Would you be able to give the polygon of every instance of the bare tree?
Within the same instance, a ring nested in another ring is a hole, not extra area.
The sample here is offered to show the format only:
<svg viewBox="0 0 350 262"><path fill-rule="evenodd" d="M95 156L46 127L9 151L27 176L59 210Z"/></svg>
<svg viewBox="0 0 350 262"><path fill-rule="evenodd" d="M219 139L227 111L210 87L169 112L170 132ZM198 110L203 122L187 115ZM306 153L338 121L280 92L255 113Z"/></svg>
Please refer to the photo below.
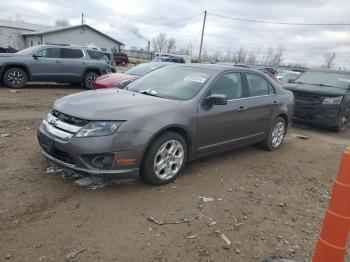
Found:
<svg viewBox="0 0 350 262"><path fill-rule="evenodd" d="M333 65L336 58L336 53L334 52L328 52L324 54L324 58L325 62L324 66L325 68L330 69Z"/></svg>
<svg viewBox="0 0 350 262"><path fill-rule="evenodd" d="M152 45L155 52L161 53L165 51L167 46L167 37L165 33L160 33L156 36L157 37L152 39Z"/></svg>
<svg viewBox="0 0 350 262"><path fill-rule="evenodd" d="M274 50L270 64L272 66L279 66L282 61L284 50L285 49L281 46L280 46L275 50Z"/></svg>
<svg viewBox="0 0 350 262"><path fill-rule="evenodd" d="M60 19L56 19L55 24L55 26L59 26L66 27L71 25L70 22L70 20L66 18L62 18Z"/></svg>
<svg viewBox="0 0 350 262"><path fill-rule="evenodd" d="M166 42L166 52L169 53L170 53L176 49L176 39L174 38L169 38Z"/></svg>
<svg viewBox="0 0 350 262"><path fill-rule="evenodd" d="M246 59L247 64L254 65L256 62L257 58L256 54L252 51L250 51L248 55L247 60Z"/></svg>
<svg viewBox="0 0 350 262"><path fill-rule="evenodd" d="M224 58L224 61L229 62L233 61L232 60L232 53L230 49L227 49L227 52Z"/></svg>
<svg viewBox="0 0 350 262"><path fill-rule="evenodd" d="M244 48L245 47L241 46L237 53L237 62L240 63L245 63L247 57L247 53Z"/></svg>

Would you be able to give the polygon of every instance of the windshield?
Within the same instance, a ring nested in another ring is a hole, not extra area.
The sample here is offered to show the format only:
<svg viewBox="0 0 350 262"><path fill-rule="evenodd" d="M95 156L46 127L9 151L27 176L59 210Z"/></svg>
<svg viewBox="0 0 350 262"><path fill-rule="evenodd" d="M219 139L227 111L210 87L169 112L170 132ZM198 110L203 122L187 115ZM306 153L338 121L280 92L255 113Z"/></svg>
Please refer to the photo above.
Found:
<svg viewBox="0 0 350 262"><path fill-rule="evenodd" d="M126 73L131 75L142 76L150 72L163 66L165 65L160 64L146 63L145 64L141 64L134 67L130 69L125 72Z"/></svg>
<svg viewBox="0 0 350 262"><path fill-rule="evenodd" d="M350 74L332 72L320 71L308 71L296 78L295 82L297 83L301 83L315 85L336 87L345 89L349 89L350 87Z"/></svg>
<svg viewBox="0 0 350 262"><path fill-rule="evenodd" d="M26 55L31 54L35 52L40 49L41 46L33 46L28 48L27 48L17 52L15 53L21 55Z"/></svg>
<svg viewBox="0 0 350 262"><path fill-rule="evenodd" d="M173 99L180 100L186 100L194 97L197 92L202 88L205 83L211 76L211 72L206 70L193 68L189 67L179 67L167 66L151 72L128 85L128 90L150 94L160 97Z"/></svg>

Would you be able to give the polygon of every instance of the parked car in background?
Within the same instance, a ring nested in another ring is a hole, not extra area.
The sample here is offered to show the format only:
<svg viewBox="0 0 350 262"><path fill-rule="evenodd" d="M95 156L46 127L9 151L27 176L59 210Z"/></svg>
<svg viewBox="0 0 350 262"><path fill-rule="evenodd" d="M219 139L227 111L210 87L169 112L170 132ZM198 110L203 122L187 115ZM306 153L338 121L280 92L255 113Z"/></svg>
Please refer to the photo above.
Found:
<svg viewBox="0 0 350 262"><path fill-rule="evenodd" d="M140 64L136 66L131 68L124 73L114 73L106 74L97 78L95 82L93 84L93 89L110 88L114 87L123 89L125 87L133 81L142 76L150 72L171 63L153 62L148 63Z"/></svg>
<svg viewBox="0 0 350 262"><path fill-rule="evenodd" d="M161 55L163 56L156 57L152 59L152 62L164 62L181 63L186 63L183 57L170 55Z"/></svg>
<svg viewBox="0 0 350 262"><path fill-rule="evenodd" d="M280 84L283 85L295 80L301 73L300 72L290 71L285 71L282 76L281 74L278 79Z"/></svg>
<svg viewBox="0 0 350 262"><path fill-rule="evenodd" d="M294 101L293 94L281 87L260 71L229 66L207 65L185 65L173 64L155 70L129 84L127 90L113 89L97 90L78 93L64 97L56 101L53 109L42 122L38 132L38 139L43 154L49 159L61 165L74 170L95 174L113 174L119 176L140 174L148 183L157 185L171 182L179 175L188 160L192 160L260 142L268 150L277 150L281 145L291 120Z"/></svg>
<svg viewBox="0 0 350 262"><path fill-rule="evenodd" d="M127 55L128 54L122 53L115 53L114 56L114 60L116 65L122 65L124 66L128 64L129 63L129 59Z"/></svg>
<svg viewBox="0 0 350 262"><path fill-rule="evenodd" d="M99 76L113 71L113 67L103 59L96 59L92 54L100 51L93 50L86 47L63 45L37 45L12 54L0 54L0 78L8 87L15 88L21 88L25 87L28 81L45 82L72 83L82 83L87 89L91 89L93 81Z"/></svg>
<svg viewBox="0 0 350 262"><path fill-rule="evenodd" d="M284 88L293 92L295 97L295 111L294 116L295 120L317 124L334 129L339 132L345 131L349 127L350 105L350 72L331 70L311 70L305 72L295 79L294 83L283 85Z"/></svg>

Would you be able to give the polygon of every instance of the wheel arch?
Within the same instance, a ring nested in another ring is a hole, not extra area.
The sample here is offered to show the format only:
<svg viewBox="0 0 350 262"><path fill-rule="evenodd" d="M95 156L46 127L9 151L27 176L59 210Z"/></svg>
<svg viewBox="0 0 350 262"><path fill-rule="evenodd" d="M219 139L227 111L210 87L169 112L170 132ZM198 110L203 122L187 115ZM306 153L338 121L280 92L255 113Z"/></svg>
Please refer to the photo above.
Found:
<svg viewBox="0 0 350 262"><path fill-rule="evenodd" d="M20 63L9 63L4 65L3 64L1 72L0 79L3 80L4 75L6 72L8 70L12 68L18 68L23 70L27 75L28 81L31 80L31 76L29 67L27 65Z"/></svg>

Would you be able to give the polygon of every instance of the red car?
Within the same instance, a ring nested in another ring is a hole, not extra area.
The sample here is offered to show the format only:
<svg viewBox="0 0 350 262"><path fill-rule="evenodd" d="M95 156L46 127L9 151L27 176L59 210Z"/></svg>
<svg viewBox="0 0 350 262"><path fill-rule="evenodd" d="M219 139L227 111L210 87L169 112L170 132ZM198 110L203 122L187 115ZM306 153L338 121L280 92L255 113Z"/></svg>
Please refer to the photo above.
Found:
<svg viewBox="0 0 350 262"><path fill-rule="evenodd" d="M115 53L114 61L115 59L115 64L119 65L123 65L124 66L129 63L129 60L127 54L123 53L117 53L116 55Z"/></svg>
<svg viewBox="0 0 350 262"><path fill-rule="evenodd" d="M146 63L135 66L128 70L124 73L112 73L103 75L97 78L93 84L93 89L110 88L114 87L123 89L125 87L130 83L137 79L138 78L152 71L169 64L170 63L158 62L149 62L151 63Z"/></svg>

